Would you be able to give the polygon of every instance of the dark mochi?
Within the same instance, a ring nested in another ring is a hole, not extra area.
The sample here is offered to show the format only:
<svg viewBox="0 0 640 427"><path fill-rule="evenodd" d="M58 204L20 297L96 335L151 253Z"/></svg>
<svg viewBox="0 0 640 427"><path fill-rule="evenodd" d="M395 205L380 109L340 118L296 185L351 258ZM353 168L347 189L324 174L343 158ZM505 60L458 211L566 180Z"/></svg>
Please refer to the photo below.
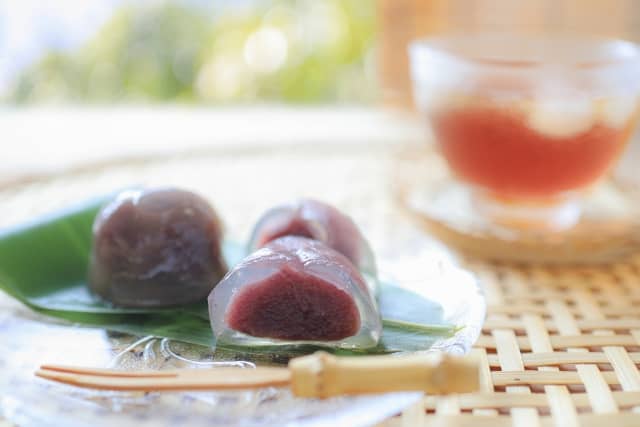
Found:
<svg viewBox="0 0 640 427"><path fill-rule="evenodd" d="M227 270L221 250L222 231L220 222L213 208L201 197L191 192L175 189L157 189L144 191L125 191L102 209L95 220L93 230L94 238L89 269L90 288L97 294L116 305L128 307L159 307L180 305L204 300L214 286L223 276Z"/></svg>
<svg viewBox="0 0 640 427"><path fill-rule="evenodd" d="M306 237L320 241L337 251L341 253L354 263L362 272L374 274L376 269L372 252L366 240L351 218L344 214L334 207L319 201L308 199L302 199L294 202L277 206L267 211L259 220L253 231L249 249L254 250L263 246L271 241L280 237L291 235Z"/></svg>
<svg viewBox="0 0 640 427"><path fill-rule="evenodd" d="M303 237L289 236L274 240L250 255L232 269L211 293L208 300L213 333L223 341L234 342L234 333L239 332L250 336L290 342L300 341L311 342L337 341L344 340L347 347L366 347L375 345L380 335L381 325L374 298L365 280L356 267L343 255L321 242Z"/></svg>

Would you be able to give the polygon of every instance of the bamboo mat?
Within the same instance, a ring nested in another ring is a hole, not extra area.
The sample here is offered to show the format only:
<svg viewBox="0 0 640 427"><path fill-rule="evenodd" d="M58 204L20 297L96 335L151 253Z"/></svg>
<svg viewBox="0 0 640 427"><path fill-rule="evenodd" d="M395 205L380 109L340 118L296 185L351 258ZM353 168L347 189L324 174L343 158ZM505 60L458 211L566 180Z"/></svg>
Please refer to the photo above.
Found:
<svg viewBox="0 0 640 427"><path fill-rule="evenodd" d="M521 267L464 260L466 267L478 274L486 293L490 313L474 351L482 361L483 389L479 393L438 398L427 396L421 404L382 424L386 426L440 425L445 426L601 426L640 426L640 254L625 261L598 267L563 268ZM232 162L224 153L167 159L161 162L127 164L40 180L0 191L1 227L86 197L132 183L185 185L214 199L232 233L247 229L260 212L275 200L310 193L348 208L367 232L380 256L380 247L374 244L391 235L407 245L405 237L397 235L389 223L398 222L397 212L392 209L393 197L382 195L392 162L387 154L371 151L342 155L331 151L311 156L305 152L275 151L248 158L234 157ZM312 177L304 180L293 179L300 176ZM257 181L250 176L263 176ZM326 174L329 161L331 173Z"/></svg>
<svg viewBox="0 0 640 427"><path fill-rule="evenodd" d="M573 268L518 267L467 260L467 266L479 276L485 289L488 305L488 316L481 336L474 349L482 364L482 391L478 393L445 397L426 397L419 407L410 409L387 425L498 426L640 426L640 294L640 254L625 261L606 266Z"/></svg>

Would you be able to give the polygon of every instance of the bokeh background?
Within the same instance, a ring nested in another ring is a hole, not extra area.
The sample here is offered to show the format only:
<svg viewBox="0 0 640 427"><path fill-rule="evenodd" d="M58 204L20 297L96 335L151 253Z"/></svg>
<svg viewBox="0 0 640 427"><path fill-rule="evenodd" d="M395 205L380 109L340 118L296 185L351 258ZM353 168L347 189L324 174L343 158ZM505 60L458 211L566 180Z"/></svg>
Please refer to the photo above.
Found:
<svg viewBox="0 0 640 427"><path fill-rule="evenodd" d="M405 45L412 39L445 32L566 32L622 38L640 42L640 2L635 0L208 0L0 0L0 105L60 104L169 103L211 105L270 103L371 105L382 99L386 105L412 107Z"/></svg>
<svg viewBox="0 0 640 427"><path fill-rule="evenodd" d="M412 123L378 115L383 111L413 112L406 46L412 39L448 32L561 32L606 36L640 41L640 0L145 0L0 0L0 144L5 149L0 159L0 180L41 171L59 171L92 161L140 155L161 149L165 151L222 144L309 140L309 144L358 140L424 141L423 120L414 115ZM623 162L634 177L640 144L634 142Z"/></svg>
<svg viewBox="0 0 640 427"><path fill-rule="evenodd" d="M61 103L141 103L164 102L187 103L249 103L254 102L331 103L336 102L369 103L376 98L374 47L377 8L371 0L48 0L0 0L0 102L12 104Z"/></svg>

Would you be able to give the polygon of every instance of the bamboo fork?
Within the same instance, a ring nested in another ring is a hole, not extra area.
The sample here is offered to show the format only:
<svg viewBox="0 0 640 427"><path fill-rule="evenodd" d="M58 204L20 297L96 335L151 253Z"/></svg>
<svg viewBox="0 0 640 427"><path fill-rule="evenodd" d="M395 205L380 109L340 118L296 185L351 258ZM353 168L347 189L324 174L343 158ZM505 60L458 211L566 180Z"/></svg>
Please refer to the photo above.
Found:
<svg viewBox="0 0 640 427"><path fill-rule="evenodd" d="M225 368L172 370L149 372L144 371L134 372L53 365L42 365L35 375L49 380L92 389L131 391L168 391L248 389L272 386L281 387L290 386L294 395L301 397L313 397L326 398L332 396L377 393L397 391L421 391L432 394L441 394L476 391L479 387L479 370L476 362L468 357L458 357L437 353L403 356L336 357L324 352L317 352L311 355L292 359L287 367L260 367L253 369Z"/></svg>

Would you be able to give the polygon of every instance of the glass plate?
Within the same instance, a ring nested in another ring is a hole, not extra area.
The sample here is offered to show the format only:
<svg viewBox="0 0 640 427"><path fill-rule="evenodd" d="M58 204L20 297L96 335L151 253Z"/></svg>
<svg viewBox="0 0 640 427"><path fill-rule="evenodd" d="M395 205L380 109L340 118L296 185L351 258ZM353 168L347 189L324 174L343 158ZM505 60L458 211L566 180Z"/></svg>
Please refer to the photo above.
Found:
<svg viewBox="0 0 640 427"><path fill-rule="evenodd" d="M398 161L395 173L396 195L401 206L424 228L450 246L474 257L492 260L525 263L564 264L598 264L611 262L638 251L640 247L640 204L632 188L622 185L611 179L600 182L582 197L582 214L577 224L566 230L540 230L533 227L504 226L478 215L479 206L474 201L472 192L452 176L443 159L432 148L416 147L397 154Z"/></svg>
<svg viewBox="0 0 640 427"><path fill-rule="evenodd" d="M384 278L420 293L440 307L432 321L465 326L454 337L437 341L430 351L444 351L458 354L467 352L478 337L485 316L485 302L474 276L459 267L453 255L402 217L393 202L393 195L387 191L390 167L388 149L378 149L340 153L324 150L275 150L257 153L214 153L119 165L57 177L0 191L0 206L5 214L0 220L0 227L98 194L133 185L174 185L189 188L209 198L225 220L230 238L240 241L248 237L252 224L267 207L294 197L311 196L333 203L351 214L370 240ZM66 324L37 315L0 293L0 334L3 344L0 349L0 416L21 426L104 426L247 425L354 426L375 424L395 414L420 399L421 393L396 393L371 396L343 397L324 400L293 398L286 389L269 388L238 392L124 393L91 391L50 383L34 377L32 372L42 363L52 363L125 369L214 368L231 363L239 369L251 369L253 363L264 364L264 360L236 361L234 355L173 341L124 335ZM332 174L325 174L330 161ZM261 175L260 180L246 178Z"/></svg>

